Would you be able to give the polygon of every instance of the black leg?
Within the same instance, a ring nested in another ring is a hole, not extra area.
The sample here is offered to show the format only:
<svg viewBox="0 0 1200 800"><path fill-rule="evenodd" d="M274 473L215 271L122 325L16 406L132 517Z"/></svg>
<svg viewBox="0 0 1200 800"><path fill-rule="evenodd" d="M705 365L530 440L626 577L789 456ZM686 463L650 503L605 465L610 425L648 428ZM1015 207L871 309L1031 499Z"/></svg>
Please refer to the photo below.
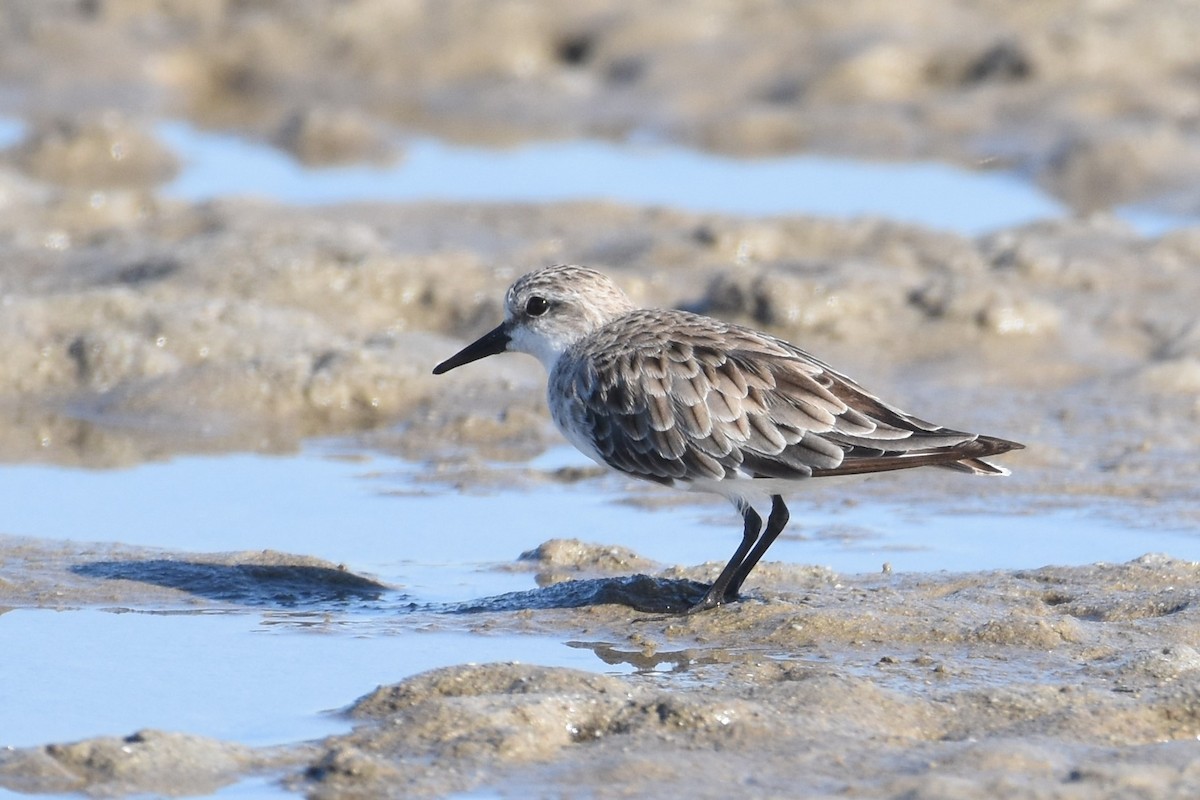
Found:
<svg viewBox="0 0 1200 800"><path fill-rule="evenodd" d="M781 495L772 495L772 507L765 530L750 553L739 566L726 588L722 599L726 603L737 599L741 586L750 573L782 531L789 521L789 513Z"/></svg>
<svg viewBox="0 0 1200 800"><path fill-rule="evenodd" d="M687 610L689 614L713 608L729 599L728 588L731 582L740 571L743 561L751 550L762 528L762 520L759 514L748 504L741 508L745 525L742 541L732 557L701 600ZM736 589L732 596L736 597ZM771 518L775 516L773 511Z"/></svg>

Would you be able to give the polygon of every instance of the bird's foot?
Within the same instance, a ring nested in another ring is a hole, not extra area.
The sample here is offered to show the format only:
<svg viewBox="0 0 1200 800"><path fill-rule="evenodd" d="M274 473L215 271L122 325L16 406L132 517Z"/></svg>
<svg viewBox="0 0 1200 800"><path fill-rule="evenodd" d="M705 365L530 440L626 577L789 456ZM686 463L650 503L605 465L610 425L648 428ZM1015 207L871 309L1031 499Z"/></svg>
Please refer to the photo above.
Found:
<svg viewBox="0 0 1200 800"><path fill-rule="evenodd" d="M714 587L708 590L700 600L688 608L685 614L690 615L713 609L725 604L736 601L738 597L737 593L731 594L720 591L714 591Z"/></svg>

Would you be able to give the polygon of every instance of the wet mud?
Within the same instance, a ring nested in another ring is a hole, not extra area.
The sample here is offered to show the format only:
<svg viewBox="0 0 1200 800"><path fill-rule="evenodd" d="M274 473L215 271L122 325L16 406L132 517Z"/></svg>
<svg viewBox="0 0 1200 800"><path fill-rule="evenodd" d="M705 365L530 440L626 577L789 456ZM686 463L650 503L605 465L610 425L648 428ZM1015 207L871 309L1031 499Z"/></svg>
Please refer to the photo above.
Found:
<svg viewBox="0 0 1200 800"><path fill-rule="evenodd" d="M354 725L349 733L289 746L250 747L179 733L149 731L0 752L0 787L25 792L204 794L250 777L267 775L307 797L436 796L483 787L505 794L557 795L579 790L605 798L654 791L712 796L739 787L792 796L1121 797L1149 789L1154 797L1188 797L1200 787L1194 765L1200 728L1199 565L1153 554L1128 563L965 574L849 575L771 563L742 602L700 615L645 613L629 608L686 585L675 568L637 579L618 577L608 548L596 547L590 565L573 556L572 563L594 576L456 607L412 607L396 592L372 613L393 616L392 626L436 623L494 635L497 630L559 636L608 664L633 668L623 676L505 662L436 669L368 692L340 712ZM4 542L5 564L20 547L30 568L4 570L0 600L10 607L64 586L63 571L77 582L59 602L132 602L161 608L277 604L279 574L311 584L300 605L338 613L322 585L353 586L344 609L374 603L385 587L299 556L235 554L184 559L237 570L239 590L198 590L192 566L164 579L160 561L135 550L68 557L28 543ZM688 569L688 577L710 579L714 564ZM578 602L561 602L574 583ZM592 592L606 584L627 594Z"/></svg>
<svg viewBox="0 0 1200 800"><path fill-rule="evenodd" d="M1105 213L1116 204L1153 200L1194 215L1200 148L1192 129L1200 18L1189 2L1078 4L936 3L896 4L700 4L682 19L632 3L73 3L27 1L0 11L0 110L25 119L30 130L0 160L0 459L106 469L190 453L291 452L316 435L423 463L425 488L448 492L596 479L594 471L515 468L561 441L546 417L542 369L529 358L492 359L435 379L430 368L500 319L502 291L525 268L575 261L609 271L638 303L688 308L765 328L799 344L910 411L1026 443L1004 459L1014 476L980 485L955 476L812 486L815 497L970 507L983 495L1011 510L1103 507L1139 526L1197 529L1200 474L1200 226L1146 238ZM157 730L0 750L0 788L27 793L204 795L257 776L313 798L438 796L477 788L508 796L752 795L869 797L1190 798L1200 795L1200 566L1156 553L1126 563L987 572L848 575L769 559L750 577L745 601L692 617L670 613L720 570L720 562L669 567L604 543L550 541L500 569L534 572L537 589L443 605L419 604L401 588L305 554L156 551L109 542L85 546L0 535L0 610L98 608L166 613L247 613L276 608L377 616L381 629L427 624L473 633L551 636L596 654L598 673L522 664L464 664L397 680L344 702L350 733L267 748ZM157 191L180 166L150 125L166 115L258 136L313 164L398 159L397 132L493 143L545 136L648 137L738 154L808 151L891 158L941 158L1019 168L1084 215L969 238L875 219L737 218L599 203L347 205L301 209L246 199L187 204Z"/></svg>
<svg viewBox="0 0 1200 800"><path fill-rule="evenodd" d="M691 308L767 329L804 347L908 410L1032 445L1010 459L1017 473L1012 480L988 482L988 492L1116 496L1156 506L1150 513L1192 515L1188 501L1198 476L1195 448L1200 349L1190 298L1200 297L1200 238L1189 228L1148 239L1105 220L1045 223L971 239L878 221L840 222L799 218L746 220L584 203L550 206L388 205L295 209L241 201L192 206L165 202L134 220L106 220L78 207L57 218L58 201L16 194L0 223L10 266L0 277L0 409L0 446L8 459L97 467L131 464L183 452L293 452L306 437L338 435L430 465L433 480L443 485L487 485L490 461L520 462L561 441L547 421L542 368L520 356L488 360L444 376L432 376L430 367L500 320L503 289L527 265L579 260L607 270L642 304ZM920 484L879 484L914 491L947 486L941 475Z"/></svg>

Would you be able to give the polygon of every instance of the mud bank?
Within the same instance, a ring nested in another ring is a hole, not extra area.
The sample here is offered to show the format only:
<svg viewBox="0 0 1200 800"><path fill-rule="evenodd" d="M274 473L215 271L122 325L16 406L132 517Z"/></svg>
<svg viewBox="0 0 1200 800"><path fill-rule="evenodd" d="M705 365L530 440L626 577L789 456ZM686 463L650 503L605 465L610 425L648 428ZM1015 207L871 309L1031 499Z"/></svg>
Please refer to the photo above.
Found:
<svg viewBox="0 0 1200 800"><path fill-rule="evenodd" d="M7 459L101 466L134 463L179 452L288 451L308 436L357 435L367 444L471 476L489 459L525 459L560 440L547 423L542 372L533 360L514 355L435 378L430 367L500 319L503 288L526 267L573 261L607 269L641 304L691 308L766 328L803 346L913 412L1026 442L1017 477L994 489L1074 495L1099 493L1149 501L1177 510L1196 481L1196 391L1200 384L1200 345L1190 298L1200 298L1200 237L1190 228L1148 240L1101 218L1024 227L972 239L874 220L741 219L596 204L518 206L434 204L345 206L302 210L240 200L191 206L117 192L97 207L80 194L23 184L8 172L11 190L0 228L7 268L0 277L0 408L0 445Z"/></svg>
<svg viewBox="0 0 1200 800"><path fill-rule="evenodd" d="M744 155L804 151L884 158L927 158L1020 169L1076 208L1088 210L1153 198L1187 214L1199 210L1200 142L1194 131L1200 16L1187 0L1087 4L1042 1L1035 10L1006 3L854 1L833 6L705 0L656 8L629 0L531 4L520 2L357 2L149 4L135 0L86 2L10 2L0 23L0 80L10 114L49 116L115 108L134 114L185 116L208 127L241 129L287 148L308 164L396 158L393 134L423 132L454 139L492 143L551 137L652 138Z"/></svg>
<svg viewBox="0 0 1200 800"><path fill-rule="evenodd" d="M555 635L596 653L598 672L517 664L463 665L425 673L370 691L343 711L354 727L349 733L292 745L252 747L184 734L149 731L0 752L0 786L22 792L76 791L105 796L145 793L200 795L248 778L267 778L311 797L430 796L481 788L504 795L588 792L603 797L666 791L708 798L739 790L792 796L1123 797L1134 791L1165 798L1193 796L1199 788L1200 672L1197 565L1152 554L1128 563L1004 572L852 576L776 563L761 571L748 600L712 613L686 617L645 614L612 604L553 609L558 583L521 595L525 611L479 612L429 608L398 615L392 625L439 624L484 634ZM166 610L180 601L137 590L157 579L134 568L147 554L124 552L125 577L83 568L103 553L65 557L24 543L3 542L3 564L16 554L41 568L44 585L57 585L54 569L70 571L76 588L64 601L118 600ZM602 584L637 555L549 542L538 555L546 569L576 568ZM280 574L259 570L221 605L259 602ZM655 595L683 578L710 579L713 564L662 573L637 591ZM0 604L41 603L7 581L0 581ZM266 560L277 569L315 569L306 559L277 554ZM192 586L188 606L212 606L212 595ZM200 561L263 565L262 559L234 555ZM606 664L633 667L632 674L599 674ZM168 560L195 562L188 554L174 553Z"/></svg>

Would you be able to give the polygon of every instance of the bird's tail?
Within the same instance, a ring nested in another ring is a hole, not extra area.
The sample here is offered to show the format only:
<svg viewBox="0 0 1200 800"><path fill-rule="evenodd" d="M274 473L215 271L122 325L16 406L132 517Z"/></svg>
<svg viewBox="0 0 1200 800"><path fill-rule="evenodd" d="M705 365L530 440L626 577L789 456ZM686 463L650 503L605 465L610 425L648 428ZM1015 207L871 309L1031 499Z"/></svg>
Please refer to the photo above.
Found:
<svg viewBox="0 0 1200 800"><path fill-rule="evenodd" d="M995 437L982 435L951 450L952 454L960 451L963 456L935 465L948 469L970 474L1003 476L1011 474L1007 468L987 461L984 457L996 455L1013 450L1025 449L1023 444Z"/></svg>
<svg viewBox="0 0 1200 800"><path fill-rule="evenodd" d="M838 467L830 469L813 469L812 476L825 476L859 474L929 466L943 468L971 474L984 475L1009 475L1009 470L984 459L988 457L1024 448L1023 444L991 436L979 435L971 439L949 446L910 451L899 454L889 453L847 458Z"/></svg>

